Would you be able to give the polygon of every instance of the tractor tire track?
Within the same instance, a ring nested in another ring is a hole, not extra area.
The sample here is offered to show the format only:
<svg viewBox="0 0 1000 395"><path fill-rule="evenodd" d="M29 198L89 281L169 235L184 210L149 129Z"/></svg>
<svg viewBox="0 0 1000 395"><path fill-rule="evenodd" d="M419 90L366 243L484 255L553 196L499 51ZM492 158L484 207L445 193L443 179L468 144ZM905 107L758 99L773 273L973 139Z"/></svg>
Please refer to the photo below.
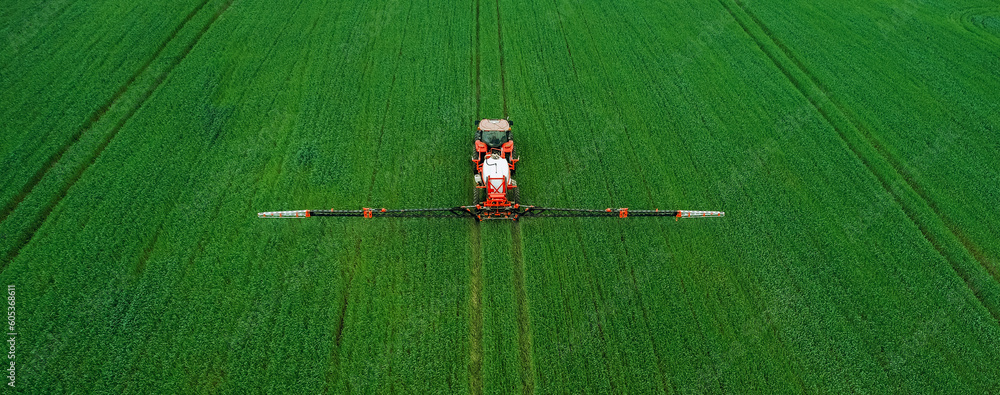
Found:
<svg viewBox="0 0 1000 395"><path fill-rule="evenodd" d="M472 48L470 54L471 70L471 77L472 89L474 92L474 107L476 114L476 118L474 121L478 122L481 118L481 98L480 67L481 57L479 49L480 41L480 3L478 0L473 3L472 11L475 22L475 28L472 37Z"/></svg>
<svg viewBox="0 0 1000 395"><path fill-rule="evenodd" d="M470 223L470 250L471 254L470 267L469 328L470 332L469 337L470 358L468 367L469 371L469 388L471 394L483 394L483 386L482 366L483 362L483 330L482 297L483 282L482 273L482 242L480 225L478 221Z"/></svg>
<svg viewBox="0 0 1000 395"><path fill-rule="evenodd" d="M468 364L469 386L469 393L478 395L483 393L483 324L482 301L483 280L482 273L482 241L480 224L478 220L470 223L470 273L468 309L469 319L469 359ZM470 58L470 82L474 101L475 121L478 122L481 118L481 69L480 32L481 28L480 17L480 0L474 0L470 10L475 21L474 30L470 36L471 45ZM473 188L473 201L476 200L477 191Z"/></svg>
<svg viewBox="0 0 1000 395"><path fill-rule="evenodd" d="M975 18L980 17L991 17L1000 19L1000 7L973 7L961 10L951 15L951 19L962 28L990 44L995 45L1000 45L1000 36L990 30L980 21Z"/></svg>
<svg viewBox="0 0 1000 395"><path fill-rule="evenodd" d="M758 47L834 130L842 142L900 207L909 220L917 227L923 236L942 258L948 262L967 287L995 321L1000 322L1000 307L986 299L980 287L962 262L965 257L975 262L996 282L1000 283L1000 273L987 260L969 240L960 236L956 226L944 216L922 188L917 185L896 158L885 149L862 123L850 116L842 104L832 99L827 88L813 76L785 45L775 38L774 34L738 0L718 0L723 7ZM922 219L919 212L929 212L933 218L928 220ZM954 254L949 245L959 246L962 250ZM902 188L894 186L895 179L904 183ZM934 229L934 225L948 232L941 234ZM890 170L881 170L879 165Z"/></svg>
<svg viewBox="0 0 1000 395"><path fill-rule="evenodd" d="M0 272L4 270L7 266L33 238L36 232L47 219L56 206L65 198L69 190L96 161L122 128L139 110L179 64L183 61L204 35L218 19L232 4L234 0L229 0L218 9L209 20L189 43L157 77L154 81L104 138L90 155L89 159L82 162L65 182L59 193L55 194L43 207L29 226L27 231L15 242L15 246L5 255ZM92 117L95 123L114 102L112 101L100 112L96 118ZM128 90L128 86L119 90L123 93ZM188 15L192 17L197 13L192 13ZM88 129L94 124L90 122ZM58 157L52 164L58 162ZM66 147L67 151L72 143ZM182 29L177 29L178 33Z"/></svg>
<svg viewBox="0 0 1000 395"><path fill-rule="evenodd" d="M133 276L136 280L143 275L146 265L152 254L154 248L159 239L164 227L164 223L161 222L154 234L144 247L136 264L133 271Z"/></svg>
<svg viewBox="0 0 1000 395"><path fill-rule="evenodd" d="M532 340L530 325L530 311L527 293L525 287L525 269L520 222L515 220L511 227L512 245L511 249L516 307L518 334L518 343L521 386L521 393L530 394L535 392ZM503 116L509 118L508 92L506 80L502 16L500 5L500 0L495 0L497 23L498 46Z"/></svg>
<svg viewBox="0 0 1000 395"><path fill-rule="evenodd" d="M119 101L124 94L129 90L136 81L162 53L169 44L177 37L180 32L210 0L204 0L195 7L171 32L152 55L145 61L141 67L126 80L105 103L94 111L84 122L68 141L49 157L44 164L14 198L0 210L0 222L4 221L31 192L62 158L71 147L80 141L81 137L100 121L110 108Z"/></svg>
<svg viewBox="0 0 1000 395"><path fill-rule="evenodd" d="M951 234L965 249L996 281L1000 284L1000 269L990 263L982 253L980 248L969 239L965 237L956 224L948 218L929 195L924 188L914 181L912 175L897 157L890 152L874 137L874 133L863 123L848 112L845 105L831 95L828 87L816 78L782 41L776 38L775 34L747 8L738 0L734 0L736 3L782 52L809 80L830 103L834 105L834 109L849 122L862 138L863 142L869 145L883 158L908 186L945 226ZM965 12L963 20L968 20L970 25L978 27L972 20L976 13L987 14L1000 11L1000 8L974 8L975 12ZM991 35L986 30L980 32L995 40L999 38ZM846 141L842 134L842 139Z"/></svg>
<svg viewBox="0 0 1000 395"><path fill-rule="evenodd" d="M520 222L514 221L511 228L512 246L514 288L515 292L519 348L519 356L521 380L521 393L530 394L535 392L532 341L530 322L530 310L525 285L525 269Z"/></svg>
<svg viewBox="0 0 1000 395"><path fill-rule="evenodd" d="M328 371L325 376L325 384L323 394L330 393L330 385L338 381L340 373L340 352L343 335L343 331L350 297L351 290L359 262L361 261L361 248L363 244L363 239L358 236L354 249L354 257L350 269L346 274L345 290L340 300L339 307L339 314L337 320L337 326L334 338L334 344L330 351L329 360L332 361L333 368Z"/></svg>
<svg viewBox="0 0 1000 395"><path fill-rule="evenodd" d="M499 0L495 0L496 13L497 17L498 48L500 72L503 113L504 119L509 117L507 94L506 77L504 57L503 41L501 17L500 6Z"/></svg>
<svg viewBox="0 0 1000 395"><path fill-rule="evenodd" d="M579 76L577 70L568 39L565 28L563 22L563 16L559 10L558 5L555 0L553 0L553 8L556 12L559 29L561 33L565 46L574 76L579 81Z"/></svg>

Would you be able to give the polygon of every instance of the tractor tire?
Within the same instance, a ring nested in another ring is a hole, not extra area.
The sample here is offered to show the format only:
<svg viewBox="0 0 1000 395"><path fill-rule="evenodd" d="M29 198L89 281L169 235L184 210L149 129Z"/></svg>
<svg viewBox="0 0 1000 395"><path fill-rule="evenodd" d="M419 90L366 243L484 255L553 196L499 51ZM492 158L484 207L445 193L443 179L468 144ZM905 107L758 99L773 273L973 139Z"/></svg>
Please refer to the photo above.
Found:
<svg viewBox="0 0 1000 395"><path fill-rule="evenodd" d="M507 197L508 201L515 204L519 204L519 190L521 190L517 187L512 187L514 188L508 188L507 191Z"/></svg>
<svg viewBox="0 0 1000 395"><path fill-rule="evenodd" d="M513 146L510 156L511 161L513 161L513 159L518 158L516 154L517 150L517 148ZM513 177L514 177L516 173L516 164L515 167L510 173L512 178Z"/></svg>
<svg viewBox="0 0 1000 395"><path fill-rule="evenodd" d="M473 205L479 205L479 204L483 203L484 199L483 194L483 189L474 187L473 192Z"/></svg>

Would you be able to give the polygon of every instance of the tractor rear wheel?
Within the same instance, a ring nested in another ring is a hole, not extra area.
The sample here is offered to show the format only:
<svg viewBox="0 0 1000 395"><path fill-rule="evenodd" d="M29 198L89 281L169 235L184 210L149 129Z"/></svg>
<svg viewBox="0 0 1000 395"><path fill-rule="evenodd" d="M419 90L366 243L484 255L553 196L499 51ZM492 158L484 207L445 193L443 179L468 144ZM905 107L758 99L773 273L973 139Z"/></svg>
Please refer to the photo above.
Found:
<svg viewBox="0 0 1000 395"><path fill-rule="evenodd" d="M478 205L482 203L484 199L483 196L483 188L478 188L474 186L473 191L473 205Z"/></svg>
<svg viewBox="0 0 1000 395"><path fill-rule="evenodd" d="M521 190L517 187L511 187L507 188L507 200L513 204L519 204L519 190Z"/></svg>
<svg viewBox="0 0 1000 395"><path fill-rule="evenodd" d="M513 159L518 158L516 155L517 150L516 147L513 147L511 151L510 158L509 158L513 163ZM510 172L512 178L516 173L516 166L515 164L515 168Z"/></svg>

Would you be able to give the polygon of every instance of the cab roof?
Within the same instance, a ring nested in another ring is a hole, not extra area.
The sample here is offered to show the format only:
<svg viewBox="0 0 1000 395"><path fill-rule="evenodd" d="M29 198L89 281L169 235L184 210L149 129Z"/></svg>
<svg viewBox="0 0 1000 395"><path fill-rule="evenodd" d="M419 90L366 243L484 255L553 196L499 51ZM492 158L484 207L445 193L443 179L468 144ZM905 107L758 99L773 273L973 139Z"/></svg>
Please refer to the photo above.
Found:
<svg viewBox="0 0 1000 395"><path fill-rule="evenodd" d="M509 122L505 119L484 119L479 122L478 130L487 131L510 131L510 126Z"/></svg>

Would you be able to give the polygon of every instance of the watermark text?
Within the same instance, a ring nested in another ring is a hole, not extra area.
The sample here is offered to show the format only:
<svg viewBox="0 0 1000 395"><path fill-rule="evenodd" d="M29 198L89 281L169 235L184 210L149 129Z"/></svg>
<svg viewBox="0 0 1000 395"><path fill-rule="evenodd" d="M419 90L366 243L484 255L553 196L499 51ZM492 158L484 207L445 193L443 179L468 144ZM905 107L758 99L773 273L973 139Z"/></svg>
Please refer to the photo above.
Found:
<svg viewBox="0 0 1000 395"><path fill-rule="evenodd" d="M9 381L7 386L15 387L16 375L15 363L16 355L16 339L17 335L15 323L16 323L15 296L15 285L8 285L8 298L7 296L8 304L8 324L7 341L9 348L8 356L9 366L6 370L8 373L7 377Z"/></svg>

